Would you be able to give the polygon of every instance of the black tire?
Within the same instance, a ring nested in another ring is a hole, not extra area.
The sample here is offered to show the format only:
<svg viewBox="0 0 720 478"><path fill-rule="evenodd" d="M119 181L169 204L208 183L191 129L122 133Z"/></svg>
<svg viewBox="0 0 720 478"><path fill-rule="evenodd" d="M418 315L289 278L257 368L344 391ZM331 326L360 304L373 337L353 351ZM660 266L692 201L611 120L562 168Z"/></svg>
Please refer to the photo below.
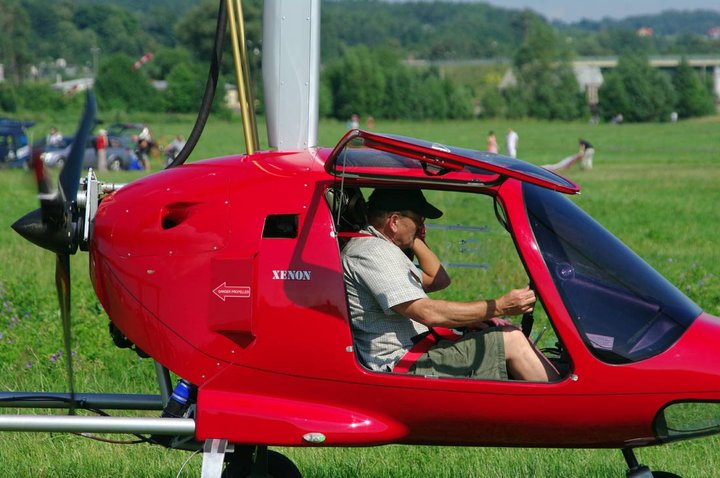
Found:
<svg viewBox="0 0 720 478"><path fill-rule="evenodd" d="M682 478L681 476L670 472L658 471L653 471L652 474L653 478Z"/></svg>
<svg viewBox="0 0 720 478"><path fill-rule="evenodd" d="M302 475L294 463L288 458L280 453L271 450L267 452L267 459L268 465L267 476L275 478L302 478ZM245 478L250 476L251 468L252 464L247 454L241 454L236 457L230 456L226 466L222 474L222 478Z"/></svg>

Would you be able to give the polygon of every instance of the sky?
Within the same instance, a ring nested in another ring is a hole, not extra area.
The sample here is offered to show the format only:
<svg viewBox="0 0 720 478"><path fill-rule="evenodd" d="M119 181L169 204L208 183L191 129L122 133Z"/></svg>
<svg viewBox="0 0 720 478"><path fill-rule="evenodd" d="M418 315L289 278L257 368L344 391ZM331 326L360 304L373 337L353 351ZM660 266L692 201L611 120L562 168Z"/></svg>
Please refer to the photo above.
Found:
<svg viewBox="0 0 720 478"><path fill-rule="evenodd" d="M574 22L586 18L592 20L599 20L605 17L616 19L624 18L630 16L645 14L655 14L667 10L691 10L702 9L720 12L720 0L603 0L597 1L575 0L481 0L487 3L497 6L510 9L517 9L530 8L550 20L560 20L566 22Z"/></svg>

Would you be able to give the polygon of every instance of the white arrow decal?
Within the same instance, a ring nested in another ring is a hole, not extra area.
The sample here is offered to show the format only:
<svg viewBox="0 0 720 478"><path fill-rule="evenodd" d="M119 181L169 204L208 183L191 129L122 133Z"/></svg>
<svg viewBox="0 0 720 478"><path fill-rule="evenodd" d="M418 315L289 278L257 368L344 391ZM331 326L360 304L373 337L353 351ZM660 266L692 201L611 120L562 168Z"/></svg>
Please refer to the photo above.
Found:
<svg viewBox="0 0 720 478"><path fill-rule="evenodd" d="M251 290L249 286L236 286L228 285L224 282L212 291L214 294L224 301L229 297L242 298L249 298L251 294Z"/></svg>

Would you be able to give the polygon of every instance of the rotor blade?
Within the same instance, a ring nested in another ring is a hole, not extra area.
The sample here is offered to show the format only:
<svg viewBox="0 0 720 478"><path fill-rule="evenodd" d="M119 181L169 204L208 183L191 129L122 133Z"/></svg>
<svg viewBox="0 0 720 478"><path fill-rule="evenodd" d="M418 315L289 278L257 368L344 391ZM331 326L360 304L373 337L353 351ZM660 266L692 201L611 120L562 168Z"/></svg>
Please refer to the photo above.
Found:
<svg viewBox="0 0 720 478"><path fill-rule="evenodd" d="M77 194L86 146L87 138L95 124L96 102L93 93L88 89L84 113L79 125L67 160L60 174L60 186L66 199L70 201L74 201Z"/></svg>
<svg viewBox="0 0 720 478"><path fill-rule="evenodd" d="M65 358L70 394L69 414L74 416L76 407L75 394L73 364L72 366L71 333L71 322L70 307L71 297L70 264L69 255L65 254L56 254L56 274L55 272L56 286L61 314L65 352Z"/></svg>

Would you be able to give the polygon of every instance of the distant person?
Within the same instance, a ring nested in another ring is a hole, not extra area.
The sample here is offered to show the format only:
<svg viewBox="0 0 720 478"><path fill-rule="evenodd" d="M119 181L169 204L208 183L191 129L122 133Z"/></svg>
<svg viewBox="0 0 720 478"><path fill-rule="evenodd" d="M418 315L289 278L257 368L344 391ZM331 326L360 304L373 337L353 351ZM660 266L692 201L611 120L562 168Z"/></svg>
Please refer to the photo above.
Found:
<svg viewBox="0 0 720 478"><path fill-rule="evenodd" d="M151 151L155 144L148 128L144 127L137 138L136 153L144 169L150 171L151 167L150 158Z"/></svg>
<svg viewBox="0 0 720 478"><path fill-rule="evenodd" d="M98 135L96 139L97 163L98 171L104 172L108 170L107 157L108 138L106 129L100 129Z"/></svg>
<svg viewBox="0 0 720 478"><path fill-rule="evenodd" d="M519 136L512 128L508 128L508 131L506 137L506 143L507 153L509 157L516 158L517 156L517 148L519 140Z"/></svg>
<svg viewBox="0 0 720 478"><path fill-rule="evenodd" d="M498 152L498 148L497 139L495 134L492 130L488 133L487 140L487 150L488 152L497 154Z"/></svg>
<svg viewBox="0 0 720 478"><path fill-rule="evenodd" d="M670 119L671 123L677 123L678 119L678 114L676 111L672 111L670 115Z"/></svg>
<svg viewBox="0 0 720 478"><path fill-rule="evenodd" d="M366 122L366 126L368 130L373 130L375 127L375 120L373 116L368 116Z"/></svg>
<svg viewBox="0 0 720 478"><path fill-rule="evenodd" d="M359 129L360 125L360 120L359 115L355 114L352 114L350 121L348 123L348 129Z"/></svg>
<svg viewBox="0 0 720 478"><path fill-rule="evenodd" d="M61 146L63 141L63 135L55 127L51 127L47 136L46 141L47 146Z"/></svg>
<svg viewBox="0 0 720 478"><path fill-rule="evenodd" d="M186 141L183 135L177 135L171 143L165 148L165 152L167 163L169 164L176 158L180 151L185 147Z"/></svg>
<svg viewBox="0 0 720 478"><path fill-rule="evenodd" d="M622 114L621 113L617 113L612 119L611 122L614 124L621 124L624 120L624 118Z"/></svg>
<svg viewBox="0 0 720 478"><path fill-rule="evenodd" d="M142 165L143 169L149 172L151 168L150 159L150 144L148 140L139 138L138 139L135 152L137 156L139 161Z"/></svg>
<svg viewBox="0 0 720 478"><path fill-rule="evenodd" d="M564 170L569 168L574 164L580 162L580 170L591 170L594 153L595 151L591 143L583 139L579 139L579 149L577 153L562 160L557 163L544 165L541 167L553 171Z"/></svg>

